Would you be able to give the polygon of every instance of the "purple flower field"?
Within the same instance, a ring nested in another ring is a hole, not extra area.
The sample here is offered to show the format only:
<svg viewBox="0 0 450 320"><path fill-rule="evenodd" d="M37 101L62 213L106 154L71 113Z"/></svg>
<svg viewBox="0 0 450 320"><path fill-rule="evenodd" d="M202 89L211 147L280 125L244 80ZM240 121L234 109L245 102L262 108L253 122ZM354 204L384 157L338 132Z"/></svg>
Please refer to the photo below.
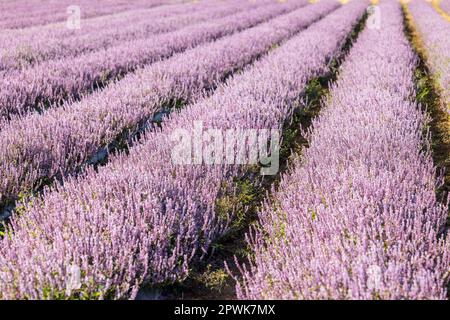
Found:
<svg viewBox="0 0 450 320"><path fill-rule="evenodd" d="M102 0L0 0L0 287L0 300L134 300L138 299L307 300L448 300L450 296L449 178L450 162L450 40L449 1L339 0Z"/></svg>

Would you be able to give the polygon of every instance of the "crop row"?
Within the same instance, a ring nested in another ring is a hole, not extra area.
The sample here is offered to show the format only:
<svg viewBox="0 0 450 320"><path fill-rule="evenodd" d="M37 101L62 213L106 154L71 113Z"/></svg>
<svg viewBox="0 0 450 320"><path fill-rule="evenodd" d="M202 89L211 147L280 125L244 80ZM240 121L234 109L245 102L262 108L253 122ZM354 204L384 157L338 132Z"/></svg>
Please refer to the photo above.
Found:
<svg viewBox="0 0 450 320"><path fill-rule="evenodd" d="M18 37L11 35L8 40L3 40L3 48L0 52L0 70L5 70L29 67L42 61L67 58L79 55L83 53L104 49L128 41L147 38L151 35L173 31L192 24L214 19L218 19L228 15L259 6L255 3L248 2L240 3L232 2L226 4L208 3L201 6L196 5L162 6L156 9L147 11L143 10L118 21L110 27L105 27L97 23L91 27L96 31L86 33L86 28L83 24L83 32L77 33L67 36L67 32L59 32L65 36L55 38L55 30L67 30L67 28L59 26L48 30L48 34L43 30L33 33L31 37ZM105 19L101 21L111 25L110 19Z"/></svg>
<svg viewBox="0 0 450 320"><path fill-rule="evenodd" d="M12 121L0 131L0 144L6 147L0 155L0 171L3 178L0 184L0 199L2 204L13 201L20 193L29 192L55 176L65 176L74 173L102 148L114 142L117 137L128 129L132 131L159 111L170 106L173 101L186 103L201 96L204 90L213 89L227 76L236 70L240 69L269 50L275 45L299 31L339 6L336 2L326 2L316 5L311 5L274 19L268 22L220 40L197 47L165 61L159 62L125 78L102 91L89 96L77 103L48 111L42 114L32 114L26 117Z"/></svg>
<svg viewBox="0 0 450 320"><path fill-rule="evenodd" d="M450 33L449 22L442 17L427 3L420 1L413 1L407 5L413 18L416 28L417 28L427 52L427 62L442 90L444 100L447 106L447 111L450 115L450 40Z"/></svg>
<svg viewBox="0 0 450 320"><path fill-rule="evenodd" d="M67 9L69 6L74 5L73 1L61 1L55 0L45 1L35 1L13 1L2 5L1 11L2 13L2 20L0 23L0 29L9 29L24 28L38 25L42 25L54 22L66 20L68 16ZM163 4L165 1L157 0L136 0L131 2L119 0L111 0L107 6L104 2L85 0L80 0L76 3L82 10L82 17L86 18L100 16L137 8L148 8Z"/></svg>
<svg viewBox="0 0 450 320"><path fill-rule="evenodd" d="M441 0L439 4L442 9L448 14L450 15L450 1L448 0Z"/></svg>
<svg viewBox="0 0 450 320"><path fill-rule="evenodd" d="M328 70L328 62L339 50L344 40L363 13L367 5L366 1L355 1L344 6L317 22L245 71L231 79L213 95L169 117L160 130L147 131L140 144L131 149L129 155L121 154L96 172L90 169L81 177L68 180L61 186L28 204L12 222L12 228L0 245L0 295L4 298L58 298L70 297L111 298L134 297L142 282L159 283L183 279L188 272L191 262L207 251L212 240L226 231L232 210L224 204L223 189L232 190L233 176L239 172L234 167L203 165L190 166L176 165L171 161L172 134L181 127L189 130L200 120L206 128L279 128L295 106L309 79ZM75 273L82 276L77 283L66 282ZM326 6L322 2L315 6Z"/></svg>
<svg viewBox="0 0 450 320"><path fill-rule="evenodd" d="M296 9L306 4L307 0L299 0L281 4L277 3L261 7L250 11L238 13L224 18L197 24L166 34L156 35L140 40L129 41L107 49L81 55L77 57L44 62L34 67L19 71L15 70L4 73L0 83L0 119L6 119L15 114L25 113L31 109L37 108L45 108L48 104L58 102L71 97L78 97L83 93L88 91L96 85L103 84L115 77L170 56L193 47L245 29L266 21L276 16Z"/></svg>
<svg viewBox="0 0 450 320"><path fill-rule="evenodd" d="M45 34L47 37L60 38L68 37L74 35L86 34L97 31L101 29L111 28L119 24L123 24L124 21L131 19L131 21L142 21L147 15L151 17L152 14L161 15L166 12L168 7L172 8L174 10L173 14L178 14L183 13L183 10L191 10L192 7L200 7L193 4L164 5L143 9L135 9L123 11L106 15L88 18L81 16L82 22L79 29L71 29L67 27L67 20L44 25L39 25L22 29L10 29L6 32L2 32L0 35L0 41L6 43L12 43L15 41L36 41L41 34ZM214 1L213 0L207 2L207 6Z"/></svg>
<svg viewBox="0 0 450 320"><path fill-rule="evenodd" d="M339 79L333 85L322 114L313 124L309 146L293 164L289 173L283 176L279 189L259 214L261 228L250 236L255 256L251 266L243 268L244 284L237 287L238 298L251 299L446 299L445 281L450 263L449 244L441 236L449 207L436 201L435 189L441 182L435 179L435 169L430 153L428 135L422 135L426 130L426 117L415 102L414 74L416 58L403 32L403 21L399 2L385 2L379 6L383 18L380 29L366 27L351 50L339 73Z"/></svg>

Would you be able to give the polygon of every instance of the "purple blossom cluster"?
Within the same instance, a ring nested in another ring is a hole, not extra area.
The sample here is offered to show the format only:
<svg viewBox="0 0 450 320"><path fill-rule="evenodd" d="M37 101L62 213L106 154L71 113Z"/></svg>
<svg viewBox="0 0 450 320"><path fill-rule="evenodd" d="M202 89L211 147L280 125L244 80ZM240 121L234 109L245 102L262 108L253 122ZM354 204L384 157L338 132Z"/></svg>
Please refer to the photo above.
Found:
<svg viewBox="0 0 450 320"><path fill-rule="evenodd" d="M408 5L409 10L413 17L415 24L422 39L424 45L427 51L427 62L431 70L435 76L442 90L444 102L447 107L447 111L450 115L450 33L449 22L447 21L427 3L416 0L410 2Z"/></svg>
<svg viewBox="0 0 450 320"><path fill-rule="evenodd" d="M399 2L382 2L379 8L382 13L381 30L365 28L341 67L338 81L332 85L330 96L324 101L323 112L313 123L313 128L309 133L309 146L292 164L289 172L283 176L278 191L274 191L272 199L267 201L259 214L260 225L249 234L249 242L254 251L254 257L249 266L241 266L243 281L237 287L238 298L245 299L446 299L445 279L449 276L450 246L442 234L448 210L448 204L438 203L434 189L442 182L436 176L429 148L429 136L425 134L427 119L415 102L415 89L413 80L416 58L404 34L401 8Z"/></svg>
<svg viewBox="0 0 450 320"><path fill-rule="evenodd" d="M283 3L275 3L215 20L196 24L165 34L150 36L146 38L125 42L107 49L84 54L71 58L46 61L31 68L5 72L0 79L0 119L7 119L16 114L22 114L36 108L40 109L45 108L50 104L72 98L76 98L90 90L97 85L104 84L108 81L135 69L171 56L174 54L254 26L277 16L294 10L307 4L307 0L300 0ZM211 9L213 13L211 19L217 14Z"/></svg>
<svg viewBox="0 0 450 320"><path fill-rule="evenodd" d="M74 0L18 0L16 1L2 1L0 4L0 12L2 12L2 19L0 22L0 29L11 29L24 28L52 23L68 19L66 10L69 6L74 5ZM83 9L83 18L87 18L100 16L128 10L150 8L167 3L167 1L161 0L136 0L132 1L114 0L109 0L106 6L104 1L78 0L75 3Z"/></svg>
<svg viewBox="0 0 450 320"><path fill-rule="evenodd" d="M43 61L67 58L117 45L132 40L143 39L152 35L174 31L192 24L214 19L218 19L245 10L249 10L259 6L264 2L252 2L232 1L219 4L213 1L208 1L199 5L191 4L187 5L183 4L170 6L160 6L154 9L136 10L130 13L92 19L83 22L83 27L79 30L71 30L62 24L58 24L44 27L5 33L1 38L4 47L0 49L0 71L10 69L25 68ZM265 0L265 4L270 1Z"/></svg>
<svg viewBox="0 0 450 320"><path fill-rule="evenodd" d="M130 75L101 91L97 92L74 104L49 110L41 114L34 113L6 124L0 132L0 148L5 151L0 154L0 173L3 178L0 183L0 205L15 200L19 193L28 193L39 187L42 181L75 173L100 150L114 142L117 137L128 130L132 131L155 114L173 101L182 101L186 103L202 96L204 90L213 89L227 76L266 53L275 45L290 37L339 6L335 1L325 1L319 4L307 6L273 19L260 25L216 41L199 46L164 61L158 62Z"/></svg>
<svg viewBox="0 0 450 320"><path fill-rule="evenodd" d="M448 14L450 15L450 1L448 0L441 0L439 3L439 5L441 8L443 10Z"/></svg>
<svg viewBox="0 0 450 320"><path fill-rule="evenodd" d="M192 166L175 165L171 161L171 133L180 128L191 129L195 121L201 121L206 128L279 128L292 111L310 79L328 70L328 62L340 49L345 39L364 12L368 3L364 1L354 1L340 8L291 39L246 70L230 79L211 96L169 116L160 129L147 131L140 143L131 149L129 154L119 154L97 172L90 168L78 178L71 178L25 206L20 215L14 218L6 237L0 242L0 298L133 298L142 283L152 284L183 279L188 273L191 263L206 253L212 241L226 231L233 213L232 209L217 205L227 199L226 195L233 190L232 180L243 170L235 167L202 165ZM78 281L69 281L74 273L79 275Z"/></svg>

